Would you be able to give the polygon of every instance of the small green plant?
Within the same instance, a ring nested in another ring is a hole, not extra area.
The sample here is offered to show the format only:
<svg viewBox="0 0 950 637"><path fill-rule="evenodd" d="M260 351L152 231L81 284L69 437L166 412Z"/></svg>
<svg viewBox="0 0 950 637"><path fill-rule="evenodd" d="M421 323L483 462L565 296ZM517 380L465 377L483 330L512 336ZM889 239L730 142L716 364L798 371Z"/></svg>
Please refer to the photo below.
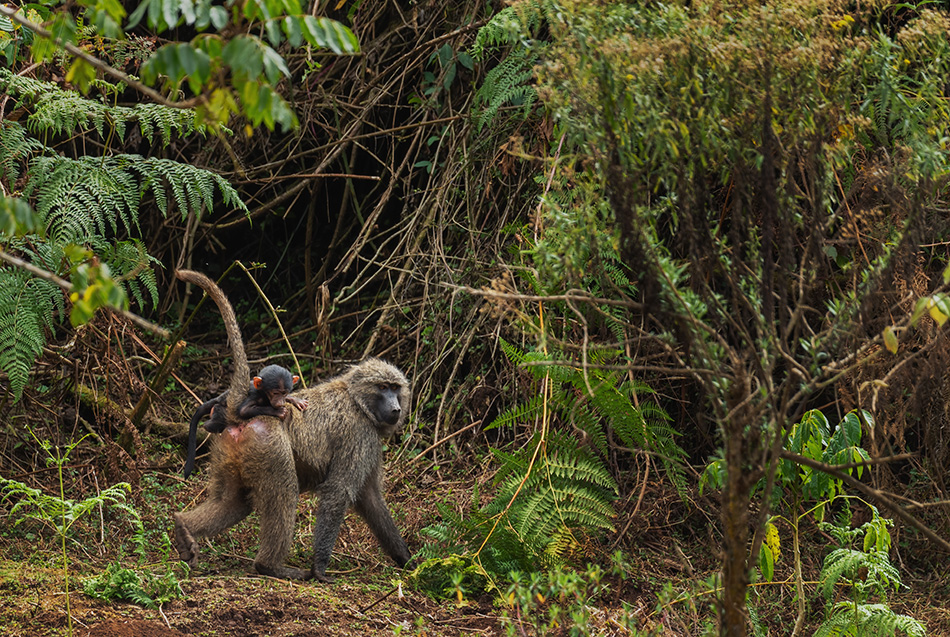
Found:
<svg viewBox="0 0 950 637"><path fill-rule="evenodd" d="M895 613L886 603L888 589L898 590L902 584L898 571L890 562L888 555L892 539L887 529L894 521L880 517L877 509L869 505L873 515L871 520L854 529L848 524L821 523L820 527L832 535L840 546L826 557L821 573L819 590L828 602L829 616L816 632L814 637L827 637L869 635L894 636L900 632L913 637L922 637L927 633L924 625L911 617ZM832 604L836 590L847 588L852 598ZM876 603L870 603L875 598L881 599ZM852 548L859 543L861 548Z"/></svg>
<svg viewBox="0 0 950 637"><path fill-rule="evenodd" d="M535 571L531 573L511 572L512 582L507 591L505 601L509 607L502 614L506 634L511 636L524 634L524 624L533 627L535 635L564 634L579 636L598 634L591 624L591 604L593 599L606 590L603 570L595 565L589 565L584 572L579 572L556 569L546 572Z"/></svg>
<svg viewBox="0 0 950 637"><path fill-rule="evenodd" d="M792 529L792 549L798 613L792 632L793 637L801 634L805 621L806 604L800 541L800 529L802 521L812 516L821 521L829 507L839 499L847 503L852 497L845 494L843 482L826 473L783 459L776 476L775 486L771 494L777 510L780 502L789 514L776 513L766 522L763 541L758 556L758 567L763 579L769 582L773 580L775 565L781 555L781 541L777 523L784 522ZM873 417L867 412L850 411L836 427L832 428L823 413L817 410L810 410L788 431L782 433L787 436L786 450L829 465L859 463L868 459L868 454L860 445L863 420L873 427ZM706 486L721 487L725 476L725 465L723 459L716 459L707 466L701 478L701 489ZM860 478L864 467L859 464L845 471L849 474L855 471ZM802 505L807 502L815 503L800 513ZM756 488L762 489L764 480Z"/></svg>
<svg viewBox="0 0 950 637"><path fill-rule="evenodd" d="M446 557L427 559L411 572L408 579L416 588L425 592L436 599L455 599L460 606L465 600L496 590L491 577L482 566L475 562L471 556L450 555Z"/></svg>
<svg viewBox="0 0 950 637"><path fill-rule="evenodd" d="M117 483L95 495L79 501L70 500L65 498L64 468L72 451L84 438L62 447L55 446L48 440L41 441L30 431L34 438L47 455L47 465L56 467L58 472L59 496L53 496L17 481L0 477L0 496L14 502L9 515L15 519L14 525L18 525L26 518L32 518L53 528L59 540L62 558L68 633L72 635L72 626L70 606L68 539L75 524L90 512L107 506L125 513L130 517L138 535L144 532L140 516L126 501L126 497L131 488L128 483ZM17 514L24 516L17 519Z"/></svg>
<svg viewBox="0 0 950 637"><path fill-rule="evenodd" d="M86 594L96 599L126 601L154 609L169 601L183 596L178 579L173 570L166 568L162 574L156 575L146 571L137 571L123 566L117 563L108 564L105 571L98 576L86 580L83 589Z"/></svg>

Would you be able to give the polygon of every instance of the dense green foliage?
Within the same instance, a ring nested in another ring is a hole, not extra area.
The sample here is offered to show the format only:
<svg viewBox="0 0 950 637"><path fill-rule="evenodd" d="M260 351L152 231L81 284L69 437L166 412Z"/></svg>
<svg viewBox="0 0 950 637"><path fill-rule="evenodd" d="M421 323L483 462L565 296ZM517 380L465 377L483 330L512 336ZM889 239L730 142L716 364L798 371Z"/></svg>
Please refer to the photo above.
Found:
<svg viewBox="0 0 950 637"><path fill-rule="evenodd" d="M692 376L723 442L723 513L725 541L723 634L745 634L744 600L749 568L747 525L755 485L765 479L768 495L778 473L787 421L795 422L820 392L846 372L858 375L885 350L907 355L898 342L911 336L909 302L898 293L909 286L916 260L927 252L918 245L943 238L946 224L939 221L938 186L947 175L950 128L942 79L950 69L946 14L927 10L903 15L896 26L882 24L878 8L802 0L797 2L656 4L541 1L520 3L490 27L495 40L505 33L517 59L537 55L538 94L555 125L542 181L546 188L538 209L532 255L540 290L581 289L626 305L619 344L634 340L637 353L663 361L652 369ZM633 293L609 280L604 255L614 252L633 273L638 287ZM598 313L568 307L584 324L584 343L548 327L540 338L561 338L578 347L578 358L591 348L588 326ZM753 555L759 554L768 510L767 498L756 514Z"/></svg>
<svg viewBox="0 0 950 637"><path fill-rule="evenodd" d="M588 604L634 569L588 570L589 585L559 567L606 559L610 549L676 552L689 583L678 587L644 574L633 586L639 602L659 594L660 604L628 622L649 631L690 605L692 634L716 618L722 634L766 633L770 590L791 614L786 586L799 606L793 636L819 627L829 635L866 630L918 634L921 624L891 610L883 593L900 581L883 544L884 518L860 527L831 552L815 523L868 508L851 490L855 479L907 493L912 502L943 500L950 485L950 376L943 328L950 315L946 186L950 159L946 77L950 77L950 17L941 6L811 0L641 3L592 0L522 0L507 4L318 3L149 0L127 13L111 0L38 5L17 13L0 7L0 115L0 259L0 365L13 401L24 395L62 417L25 416L61 441L83 426L132 474L147 464L147 434L193 410L193 395L217 388L225 375L218 355L188 350L184 375L152 374L163 348L97 325L78 333L70 327L88 321L100 307L133 308L170 325L187 316L187 301L170 274L181 265L223 274L257 359L277 357L277 339L300 351L305 370L318 377L364 355L384 355L411 371L413 417L389 456L402 483L465 485L433 496L439 511L405 518L428 539L413 584L462 605L482 595L504 598L509 630L558 631L570 621L579 635L597 621ZM159 604L167 594L117 563L91 585L89 593ZM934 557L912 526L949 529L931 507L900 508L908 565L921 569ZM14 463L25 476L36 457L11 428ZM233 262L254 263L254 288L226 277ZM17 515L44 491L22 482ZM830 601L824 617L807 601L824 592ZM907 450L891 465L863 463ZM826 554L820 589L808 588ZM830 600L847 582L850 599ZM710 464L698 490L698 468Z"/></svg>

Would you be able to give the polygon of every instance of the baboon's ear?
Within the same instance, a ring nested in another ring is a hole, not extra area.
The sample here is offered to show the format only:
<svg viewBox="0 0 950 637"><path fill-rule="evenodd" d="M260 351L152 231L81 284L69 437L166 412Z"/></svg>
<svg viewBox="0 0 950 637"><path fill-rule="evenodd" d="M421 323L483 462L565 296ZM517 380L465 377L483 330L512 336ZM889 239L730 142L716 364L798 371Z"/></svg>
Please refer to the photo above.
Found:
<svg viewBox="0 0 950 637"><path fill-rule="evenodd" d="M296 384L299 382L300 378L298 375L293 375L292 378L292 384Z"/></svg>
<svg viewBox="0 0 950 637"><path fill-rule="evenodd" d="M255 376L252 381L253 384L256 389L261 389L261 388L263 384L263 379L259 376Z"/></svg>

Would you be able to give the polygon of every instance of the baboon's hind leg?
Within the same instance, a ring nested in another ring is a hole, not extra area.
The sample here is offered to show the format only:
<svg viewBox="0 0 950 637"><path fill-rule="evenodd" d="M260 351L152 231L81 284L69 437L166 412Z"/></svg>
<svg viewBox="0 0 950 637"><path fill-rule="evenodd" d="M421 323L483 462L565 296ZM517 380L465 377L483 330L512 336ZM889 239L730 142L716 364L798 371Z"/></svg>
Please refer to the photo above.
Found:
<svg viewBox="0 0 950 637"><path fill-rule="evenodd" d="M213 536L241 521L252 511L250 503L241 494L237 488L233 488L214 493L202 504L190 511L174 514L175 530L175 543L181 560L189 564L192 568L196 567L199 550L197 539Z"/></svg>
<svg viewBox="0 0 950 637"><path fill-rule="evenodd" d="M292 546L295 530L297 504L299 492L295 474L291 473L288 479L278 488L265 489L265 494L256 489L253 497L254 507L260 517L260 546L254 562L254 566L259 574L284 579L309 579L311 570L289 567L284 564Z"/></svg>
<svg viewBox="0 0 950 637"><path fill-rule="evenodd" d="M284 579L308 579L310 575L309 569L292 568L284 564L293 543L299 494L299 486L290 442L281 426L271 427L260 421L252 421L248 426L256 425L267 444L253 458L254 462L246 462L244 466L244 479L246 484L254 485L249 497L254 509L260 515L259 548L253 564L257 572L263 575Z"/></svg>

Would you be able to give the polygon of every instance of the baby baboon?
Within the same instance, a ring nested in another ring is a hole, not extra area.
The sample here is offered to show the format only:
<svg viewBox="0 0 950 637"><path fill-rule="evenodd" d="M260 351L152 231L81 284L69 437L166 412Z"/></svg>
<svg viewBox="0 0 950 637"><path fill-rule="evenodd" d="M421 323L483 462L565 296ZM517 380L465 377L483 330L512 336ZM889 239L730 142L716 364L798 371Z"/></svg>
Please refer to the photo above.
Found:
<svg viewBox="0 0 950 637"><path fill-rule="evenodd" d="M326 570L344 515L351 505L364 518L385 551L401 567L409 561L410 553L392 518L382 495L382 440L392 435L404 422L410 397L408 380L395 366L371 357L341 375L297 394L310 403L307 411L293 411L287 427L272 417L258 417L212 441L212 461L208 498L195 509L175 515L175 540L181 559L194 567L198 553L197 539L214 535L238 522L254 510L260 514L260 546L254 564L259 573L275 577L327 581ZM314 563L309 571L283 565L293 539L298 493L315 490L319 498L314 535Z"/></svg>
<svg viewBox="0 0 950 637"><path fill-rule="evenodd" d="M252 380L245 400L240 404L237 414L241 421L248 420L260 415L270 415L282 419L286 417L287 411L285 404L289 403L302 410L307 408L307 402L294 396L287 396L300 376L293 375L286 369L278 365L267 365ZM194 470L197 442L197 427L199 422L210 414L211 418L204 424L204 429L210 433L221 433L228 426L239 422L229 422L224 408L217 408L226 401L229 391L225 391L218 396L203 403L198 407L190 421L186 462L183 472L186 479Z"/></svg>
<svg viewBox="0 0 950 637"><path fill-rule="evenodd" d="M212 459L207 499L195 509L175 514L175 541L181 559L194 567L198 554L197 538L212 536L236 524L254 510L260 515L260 545L254 564L259 573L275 577L327 581L326 568L347 509L352 505L365 520L385 551L401 567L409 563L410 553L392 518L382 495L382 443L405 422L411 392L406 375L390 364L371 357L339 376L296 394L310 404L305 411L292 411L288 427L272 416L261 416L229 429L230 435L217 436L212 442ZM227 399L228 417L235 419L242 398L242 379L248 376L246 356L232 309L225 296L210 279L189 271L179 271L178 277L204 287L222 311L235 361L235 373ZM299 492L316 491L320 500L314 534L314 559L310 571L283 565L292 543Z"/></svg>

